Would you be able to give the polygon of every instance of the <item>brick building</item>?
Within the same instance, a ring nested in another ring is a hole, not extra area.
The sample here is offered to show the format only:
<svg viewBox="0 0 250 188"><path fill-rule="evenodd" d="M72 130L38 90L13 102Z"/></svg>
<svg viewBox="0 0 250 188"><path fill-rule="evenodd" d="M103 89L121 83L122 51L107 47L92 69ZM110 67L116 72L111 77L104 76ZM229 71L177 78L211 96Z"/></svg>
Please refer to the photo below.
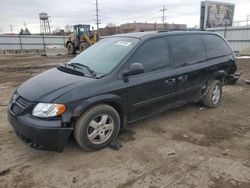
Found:
<svg viewBox="0 0 250 188"><path fill-rule="evenodd" d="M146 31L158 30L177 29L185 29L187 28L186 24L170 24L166 23L166 24L153 23L149 23L145 22L146 23L139 23L136 22L132 23L128 23L119 25L121 26L109 27L99 29L99 33L101 36L110 35L121 33L137 32Z"/></svg>
<svg viewBox="0 0 250 188"><path fill-rule="evenodd" d="M151 23L139 23L133 22L135 23L129 23L120 25L120 30L125 33L130 32L135 32L146 31L157 30L174 29L185 29L187 28L186 24L171 24L165 23L167 24Z"/></svg>

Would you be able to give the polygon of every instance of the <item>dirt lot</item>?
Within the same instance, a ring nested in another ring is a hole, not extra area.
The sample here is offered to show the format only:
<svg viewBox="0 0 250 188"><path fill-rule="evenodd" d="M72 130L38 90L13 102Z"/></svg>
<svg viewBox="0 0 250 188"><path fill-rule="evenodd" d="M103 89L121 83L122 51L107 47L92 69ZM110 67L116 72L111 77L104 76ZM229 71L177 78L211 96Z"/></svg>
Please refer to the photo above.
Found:
<svg viewBox="0 0 250 188"><path fill-rule="evenodd" d="M250 77L250 60L238 60L239 70L245 72L237 85L224 87L224 94L221 106L215 109L207 109L198 104L192 104L163 113L159 115L133 124L122 130L118 138L124 146L118 152L109 148L100 151L89 153L80 149L71 137L63 153L50 152L34 150L21 142L14 133L12 128L9 124L6 116L7 104L11 94L18 85L30 77L56 65L67 61L72 57L58 57L52 58L28 55L30 56L0 56L0 187L120 187L176 187L180 188L185 187L192 188L196 187L229 188L250 188L250 85L246 85L244 80Z"/></svg>

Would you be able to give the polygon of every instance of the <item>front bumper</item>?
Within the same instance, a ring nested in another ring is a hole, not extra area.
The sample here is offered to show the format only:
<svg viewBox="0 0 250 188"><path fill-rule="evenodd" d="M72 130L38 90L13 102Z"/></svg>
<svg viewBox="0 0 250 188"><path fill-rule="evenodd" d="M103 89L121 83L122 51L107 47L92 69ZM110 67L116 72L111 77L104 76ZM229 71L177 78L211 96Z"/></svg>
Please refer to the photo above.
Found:
<svg viewBox="0 0 250 188"><path fill-rule="evenodd" d="M10 123L14 129L18 137L22 139L25 143L34 148L37 149L45 150L62 152L67 141L73 129L74 128L70 128L54 127L52 128L47 126L47 127L38 126L33 123L37 122L35 123L39 125L46 123L46 125L50 124L53 122L54 124L58 124L61 122L58 120L43 120L37 119L34 121L35 120L30 117L30 115L18 116L18 117L13 115L8 110L8 119Z"/></svg>

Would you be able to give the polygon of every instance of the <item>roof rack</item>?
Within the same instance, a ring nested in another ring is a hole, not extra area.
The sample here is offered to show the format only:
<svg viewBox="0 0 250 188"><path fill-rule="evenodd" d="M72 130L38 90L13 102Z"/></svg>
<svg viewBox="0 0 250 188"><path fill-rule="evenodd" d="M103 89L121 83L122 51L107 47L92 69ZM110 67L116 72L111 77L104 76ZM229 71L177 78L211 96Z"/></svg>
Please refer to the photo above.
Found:
<svg viewBox="0 0 250 188"><path fill-rule="evenodd" d="M159 30L158 33L165 32L178 31L207 31L203 29L190 28L186 28L188 29L171 29L163 30Z"/></svg>

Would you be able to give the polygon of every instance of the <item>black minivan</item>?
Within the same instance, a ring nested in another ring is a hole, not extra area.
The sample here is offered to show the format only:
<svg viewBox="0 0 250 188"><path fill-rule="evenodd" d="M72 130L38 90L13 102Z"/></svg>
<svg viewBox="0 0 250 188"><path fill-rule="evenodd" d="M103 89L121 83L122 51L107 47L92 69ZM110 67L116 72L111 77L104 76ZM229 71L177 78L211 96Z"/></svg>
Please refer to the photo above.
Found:
<svg viewBox="0 0 250 188"><path fill-rule="evenodd" d="M237 68L234 55L229 45L223 38L216 34L203 31L183 31L161 32L145 32L115 35L104 39L87 49L68 63L46 71L30 79L21 85L14 93L9 103L8 118L17 135L27 143L37 149L62 151L72 132L79 146L88 151L102 149L111 143L116 137L120 129L127 124L174 107L193 102L202 101L205 106L213 108L219 106L222 95L222 87L227 81L230 75L235 73Z"/></svg>

